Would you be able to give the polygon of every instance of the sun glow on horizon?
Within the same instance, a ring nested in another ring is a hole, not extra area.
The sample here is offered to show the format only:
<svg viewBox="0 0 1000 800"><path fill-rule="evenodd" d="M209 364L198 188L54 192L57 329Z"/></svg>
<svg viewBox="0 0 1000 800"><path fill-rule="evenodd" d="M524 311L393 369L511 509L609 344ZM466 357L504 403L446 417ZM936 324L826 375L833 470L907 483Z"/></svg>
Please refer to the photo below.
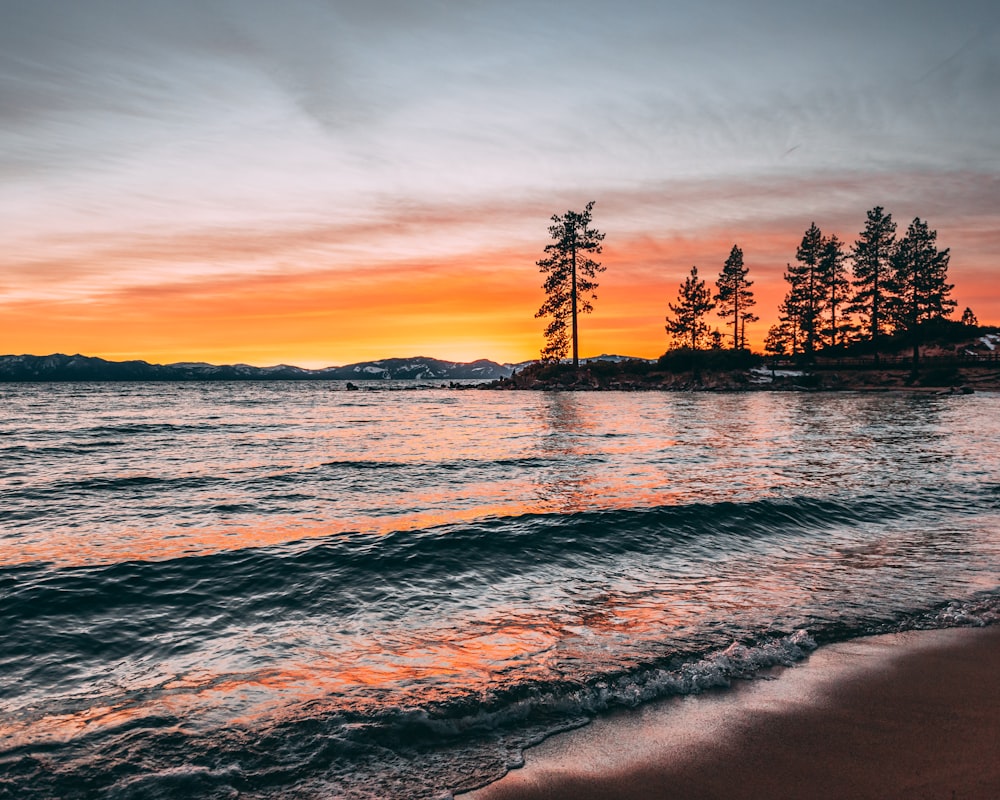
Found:
<svg viewBox="0 0 1000 800"><path fill-rule="evenodd" d="M157 363L196 361L272 366L280 363L315 368L395 357L423 356L464 363L482 358L502 363L517 363L538 358L544 321L533 317L544 297L536 261L545 243L535 232L537 244L500 251L323 267L322 257L309 271L276 271L239 275L213 273L209 258L204 275L172 275L170 282L136 285L93 278L86 293L47 300L40 291L30 298L9 300L0 319L0 349L15 354L77 353L115 360L139 359ZM730 246L737 242L743 247L761 319L746 331L752 348L759 350L787 287L781 276L787 261L791 261L801 232L789 224L745 231L741 237L710 229L696 235L655 237L646 232L609 234L601 260L608 270L601 275L594 314L580 316L581 352L592 356L608 353L655 359L671 345L663 328L665 315L692 263L711 286ZM954 225L939 232L939 245L952 248L951 280L959 310L971 306L983 325L1000 321L992 254L1000 249L1000 235ZM712 314L708 322L726 335L726 323ZM850 243L851 231L826 229ZM155 262L154 254L144 254L142 263Z"/></svg>
<svg viewBox="0 0 1000 800"><path fill-rule="evenodd" d="M543 300L536 260L543 256L550 217L595 201L594 225L607 235L595 312L581 320L581 351L655 357L668 349L663 317L692 264L712 282L736 242L750 267L760 320L746 334L759 348L785 291L781 274L810 222L852 244L872 206L882 205L902 229L918 215L953 253L949 277L960 310L969 305L983 324L1000 322L996 253L1000 252L996 143L1000 112L989 77L1000 66L1000 27L990 4L910 8L901 2L840 8L835 38L812 10L790 15L775 7L641 4L628 14L600 3L569 19L557 7L504 4L357 5L295 0L293 14L264 3L175 2L150 5L110 0L100 3L14 3L0 11L0 41L5 58L0 133L0 352L41 354L63 352L168 362L328 365L415 354L453 360L526 361L538 356L545 322L533 316Z"/></svg>

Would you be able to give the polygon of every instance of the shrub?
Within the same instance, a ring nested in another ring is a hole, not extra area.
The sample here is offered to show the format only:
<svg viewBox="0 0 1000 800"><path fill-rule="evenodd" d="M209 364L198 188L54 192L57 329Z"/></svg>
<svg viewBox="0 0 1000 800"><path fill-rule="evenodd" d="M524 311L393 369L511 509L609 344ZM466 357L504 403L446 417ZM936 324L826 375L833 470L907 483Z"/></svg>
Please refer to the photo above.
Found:
<svg viewBox="0 0 1000 800"><path fill-rule="evenodd" d="M661 369L675 373L699 370L708 371L725 371L746 370L761 363L761 357L746 349L736 350L696 350L684 347L669 350L659 358L658 365Z"/></svg>

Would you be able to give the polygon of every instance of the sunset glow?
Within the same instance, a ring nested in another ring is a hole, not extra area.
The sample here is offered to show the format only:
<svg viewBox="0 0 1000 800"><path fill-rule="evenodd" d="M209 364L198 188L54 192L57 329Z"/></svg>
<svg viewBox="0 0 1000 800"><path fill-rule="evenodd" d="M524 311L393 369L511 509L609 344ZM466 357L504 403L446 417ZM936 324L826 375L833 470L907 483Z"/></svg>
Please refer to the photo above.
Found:
<svg viewBox="0 0 1000 800"><path fill-rule="evenodd" d="M596 6L566 29L557 5L466 9L460 15L384 2L367 11L302 0L278 24L270 4L251 2L239 8L185 1L143 11L128 4L6 3L1 13L0 210L2 214L0 353L81 353L115 359L326 366L395 355L518 362L538 356L543 324L533 316L543 298L535 261L542 256L549 217L595 200L594 222L607 236L596 312L581 323L581 352L656 357L668 347L662 319L692 264L713 281L734 242L743 249L762 317L747 334L758 349L787 288L781 275L811 221L849 245L856 239L870 207L884 205L902 229L920 215L949 249L958 310L970 305L982 323L1000 323L1000 185L995 138L1000 122L993 81L1000 49L996 12L979 3L961 3L963 14L928 6L908 15L846 3L830 31L782 8L664 11L644 7L631 14Z"/></svg>

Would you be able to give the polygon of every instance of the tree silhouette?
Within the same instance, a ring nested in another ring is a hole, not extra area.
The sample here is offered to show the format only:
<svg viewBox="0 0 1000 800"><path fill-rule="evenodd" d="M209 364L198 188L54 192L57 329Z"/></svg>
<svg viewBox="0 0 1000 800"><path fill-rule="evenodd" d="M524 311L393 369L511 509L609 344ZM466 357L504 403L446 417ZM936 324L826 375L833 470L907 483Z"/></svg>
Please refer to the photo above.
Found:
<svg viewBox="0 0 1000 800"><path fill-rule="evenodd" d="M777 355L783 355L798 356L801 351L802 332L800 326L801 313L797 303L797 296L791 288L778 308L779 322L769 329L765 345L766 350ZM785 271L785 280L789 281L789 272ZM790 269L790 265L786 265L786 269Z"/></svg>
<svg viewBox="0 0 1000 800"><path fill-rule="evenodd" d="M744 267L743 252L738 246L734 244L716 282L717 292L713 299L719 307L717 314L724 319L732 317L733 333L733 350L743 349L745 341L745 323L757 321L758 317L749 311L755 304L753 293L750 288L754 283L747 280L748 268Z"/></svg>
<svg viewBox="0 0 1000 800"><path fill-rule="evenodd" d="M961 318L961 324L968 327L978 327L978 319L970 307L966 307L963 312Z"/></svg>
<svg viewBox="0 0 1000 800"><path fill-rule="evenodd" d="M909 226L905 235L896 245L891 259L894 270L893 282L895 291L895 297L891 306L893 321L897 332L905 333L911 340L913 349L913 368L917 368L923 327L926 323L947 317L958 304L948 296L954 287L946 282L950 256L949 249L938 250L936 244L936 231L930 230L926 222L917 217Z"/></svg>
<svg viewBox="0 0 1000 800"><path fill-rule="evenodd" d="M825 290L821 264L823 258L824 238L814 221L803 236L796 253L796 264L788 264L785 278L791 286L788 303L796 308L798 319L798 327L802 335L804 353L808 359L812 360L820 333L821 315L824 305Z"/></svg>
<svg viewBox="0 0 1000 800"><path fill-rule="evenodd" d="M764 341L764 351L775 356L783 356L789 354L789 347L791 339L789 330L786 323L780 322L778 324L772 325L769 329Z"/></svg>
<svg viewBox="0 0 1000 800"><path fill-rule="evenodd" d="M794 286L791 286L793 282L792 269L791 265L786 263L786 270L783 276L784 280L791 285L778 309L779 315L779 324L776 333L784 337L790 349L790 355L795 356L800 353L800 343L802 339L800 297Z"/></svg>
<svg viewBox="0 0 1000 800"><path fill-rule="evenodd" d="M541 351L542 360L560 360L571 346L574 367L579 367L578 344L578 313L590 313L593 309L591 301L596 299L597 282L593 279L606 269L591 258L590 254L600 254L605 234L590 226L594 201L590 201L583 212L568 211L563 216L553 215L548 231L554 241L545 247L546 257L536 262L542 273L547 275L542 287L548 296L534 317L551 317L545 329L546 344Z"/></svg>
<svg viewBox="0 0 1000 800"><path fill-rule="evenodd" d="M867 212L866 226L855 242L851 252L854 292L848 311L862 316L868 330L868 337L873 346L876 362L878 362L878 341L888 322L887 307L892 300L891 277L892 269L891 258L895 245L896 225L889 214L879 205Z"/></svg>
<svg viewBox="0 0 1000 800"><path fill-rule="evenodd" d="M708 336L709 327L705 320L706 314L716 307L705 281L698 278L697 266L692 266L689 277L687 277L678 289L678 304L668 303L668 307L675 317L667 316L665 329L673 338L675 342L690 346L694 350L699 349L699 344Z"/></svg>
<svg viewBox="0 0 1000 800"><path fill-rule="evenodd" d="M843 312L838 319L838 311L846 305L850 283L847 278L843 245L836 235L823 238L820 256L819 274L824 294L824 306L829 315L829 325L821 331L828 339L831 347L837 347L853 329Z"/></svg>

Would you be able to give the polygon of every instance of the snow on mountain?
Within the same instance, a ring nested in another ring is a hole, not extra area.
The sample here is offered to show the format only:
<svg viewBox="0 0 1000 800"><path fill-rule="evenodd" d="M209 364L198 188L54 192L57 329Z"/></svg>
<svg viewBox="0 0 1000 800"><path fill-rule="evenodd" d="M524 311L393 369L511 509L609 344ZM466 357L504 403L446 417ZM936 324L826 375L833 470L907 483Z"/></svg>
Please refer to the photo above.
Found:
<svg viewBox="0 0 1000 800"><path fill-rule="evenodd" d="M139 361L116 362L79 355L52 354L47 356L17 355L0 356L0 380L15 381L180 381L203 380L422 380L430 381L494 380L511 375L511 367L484 360L467 363L459 363L423 357L385 359L320 369L307 369L284 364L267 367L257 367L245 364L215 365L203 362L178 362L162 365Z"/></svg>

